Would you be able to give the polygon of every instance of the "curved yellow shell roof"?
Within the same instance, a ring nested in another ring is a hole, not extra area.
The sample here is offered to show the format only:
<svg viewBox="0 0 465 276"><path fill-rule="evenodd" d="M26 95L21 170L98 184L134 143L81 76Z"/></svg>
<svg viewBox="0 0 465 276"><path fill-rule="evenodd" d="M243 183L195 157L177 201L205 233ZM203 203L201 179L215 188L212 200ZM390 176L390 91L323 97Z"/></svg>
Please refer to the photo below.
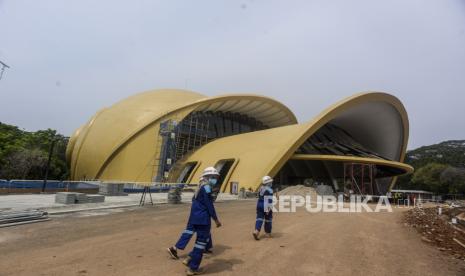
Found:
<svg viewBox="0 0 465 276"><path fill-rule="evenodd" d="M340 119L341 114L356 114L355 110L361 107L372 106L378 104L384 108L389 108L395 111L392 119L399 129L388 129L387 131L400 133L398 144L388 152L393 161L384 161L385 163L394 167L399 167L399 163L403 162L407 145L409 128L407 114L401 102L395 97L386 93L374 92L367 92L354 95L339 102L326 109L313 119L305 123L275 128L238 135L222 138L205 145L193 153L185 162L200 162L201 164L192 177L191 182L197 182L201 172L205 167L214 165L219 160L226 160L231 159L235 160L234 169L229 174L224 183L238 182L241 187L256 189L260 184L261 178L265 175L275 176L285 163L294 156L297 149L314 133L328 122ZM402 167L406 174L414 169L404 163ZM387 125L378 125L379 129L385 128ZM224 184L223 189L228 191L228 186ZM380 119L387 120L383 118L380 113ZM393 120L398 117L398 121ZM338 157L333 160L338 161Z"/></svg>
<svg viewBox="0 0 465 276"><path fill-rule="evenodd" d="M132 96L115 104L111 107L100 111L85 125L79 134L81 139L77 139L75 147L72 151L71 165L72 177L81 170L85 171L86 178L91 179L95 177L106 158L122 144L138 131L145 126L169 112L180 108L188 104L205 97L201 94L189 91L166 89L165 90L149 91Z"/></svg>
<svg viewBox="0 0 465 276"><path fill-rule="evenodd" d="M362 162L394 167L408 174L413 168L403 163L408 139L409 127L407 114L401 102L394 96L379 92L360 93L345 99L329 107L308 122L298 124L295 115L284 105L272 99L258 95L236 94L208 97L195 92L171 89L150 91L132 96L98 112L85 124L76 130L70 140L67 150L67 158L71 168L71 178L76 180L87 179L96 179L133 182L151 182L158 165L156 159L159 154L159 123L165 120L181 120L193 111L232 112L248 115L264 123L269 129L219 138L197 149L184 159L178 162L177 171L189 162L198 162L188 181L192 183L197 183L202 170L206 167L215 165L219 160L233 160L234 162L222 186L223 191L227 191L231 182L238 182L240 187L255 189L260 185L260 179L265 175L275 176L288 160L312 160L350 162ZM353 131L354 138L365 146L389 160L343 156L296 154L300 146L316 132L327 123L333 124Z"/></svg>
<svg viewBox="0 0 465 276"><path fill-rule="evenodd" d="M295 115L284 105L270 98L257 95L249 95L235 94L210 97L191 91L172 89L164 89L145 92L130 97L119 102L108 108L103 109L93 116L90 121L76 131L71 138L67 150L67 158L70 164L72 179L82 179L115 178L104 171L109 165L113 171L118 171L117 180L150 181L149 174L137 170L150 170L152 160L147 160L147 152L156 144L157 129L151 129L155 123L165 118L173 117L180 120L191 111L209 111L240 112L256 118L271 127L293 124L298 123ZM126 153L125 166L112 164L112 160L117 159L121 161ZM153 131L151 140L144 131ZM133 142L141 139L145 139L144 143ZM156 152L150 153L152 159ZM129 150L124 150L129 147L133 147Z"/></svg>
<svg viewBox="0 0 465 276"><path fill-rule="evenodd" d="M290 158L293 160L305 160L328 161L332 161L345 162L367 164L383 165L385 166L397 168L401 170L405 173L413 173L413 167L407 164L399 162L386 160L377 158L365 158L353 156L328 155L323 155L301 154L295 154Z"/></svg>

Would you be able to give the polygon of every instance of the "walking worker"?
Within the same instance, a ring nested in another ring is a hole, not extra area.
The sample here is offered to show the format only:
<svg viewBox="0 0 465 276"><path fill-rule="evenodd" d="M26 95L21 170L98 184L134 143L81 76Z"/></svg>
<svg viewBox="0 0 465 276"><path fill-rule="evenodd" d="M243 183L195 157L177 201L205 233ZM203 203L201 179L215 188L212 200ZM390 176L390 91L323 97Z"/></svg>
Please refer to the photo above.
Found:
<svg viewBox="0 0 465 276"><path fill-rule="evenodd" d="M177 250L184 250L187 245L194 234L194 229L193 225L189 222L188 222L185 230L182 232L180 237L176 244L168 249L168 251L170 255L173 259L179 259L178 255ZM211 254L213 253L211 249L212 248L212 244L211 233L210 235L204 253ZM187 264L190 256L184 260L183 262L186 266Z"/></svg>
<svg viewBox="0 0 465 276"><path fill-rule="evenodd" d="M264 229L267 236L271 238L272 224L272 204L273 198L272 200L273 192L272 187L273 179L269 176L264 176L262 179L262 184L259 190L259 198L257 202L256 213L256 218L255 229L253 233L254 240L258 240L260 239L259 235L264 221Z"/></svg>
<svg viewBox="0 0 465 276"><path fill-rule="evenodd" d="M195 193L192 201L191 210L188 222L188 232L183 232L183 234L192 235L195 231L196 235L196 241L193 249L189 254L187 258L183 263L188 266L186 273L188 275L197 275L203 272L199 269L203 254L207 248L209 242L211 242L211 219L213 219L217 227L221 227L221 224L217 217L213 202L212 191L218 180L219 174L217 170L213 167L208 167L202 172L199 189ZM172 258L178 259L176 248L181 245L187 236L183 237L182 234L180 240L175 247L168 248L168 251Z"/></svg>

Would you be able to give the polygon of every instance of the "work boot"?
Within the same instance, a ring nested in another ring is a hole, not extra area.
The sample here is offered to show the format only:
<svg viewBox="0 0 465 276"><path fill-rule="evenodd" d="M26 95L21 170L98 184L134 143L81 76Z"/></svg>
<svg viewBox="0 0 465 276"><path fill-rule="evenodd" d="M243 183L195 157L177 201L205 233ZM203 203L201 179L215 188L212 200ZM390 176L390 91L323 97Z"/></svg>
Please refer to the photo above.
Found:
<svg viewBox="0 0 465 276"><path fill-rule="evenodd" d="M183 264L188 267L189 265L189 261L190 263L191 257L189 256L181 262L183 263Z"/></svg>
<svg viewBox="0 0 465 276"><path fill-rule="evenodd" d="M169 247L168 249L167 247L168 252L173 259L178 260L179 258L177 254L177 250L173 247Z"/></svg>
<svg viewBox="0 0 465 276"><path fill-rule="evenodd" d="M253 235L254 239L258 241L259 239L259 233L255 232L253 232Z"/></svg>
<svg viewBox="0 0 465 276"><path fill-rule="evenodd" d="M187 268L186 273L186 275L190 276L195 275L199 275L203 273L203 271L199 269L198 270L194 270L190 268Z"/></svg>
<svg viewBox="0 0 465 276"><path fill-rule="evenodd" d="M272 238L272 237L271 233L267 233L264 235L268 238Z"/></svg>

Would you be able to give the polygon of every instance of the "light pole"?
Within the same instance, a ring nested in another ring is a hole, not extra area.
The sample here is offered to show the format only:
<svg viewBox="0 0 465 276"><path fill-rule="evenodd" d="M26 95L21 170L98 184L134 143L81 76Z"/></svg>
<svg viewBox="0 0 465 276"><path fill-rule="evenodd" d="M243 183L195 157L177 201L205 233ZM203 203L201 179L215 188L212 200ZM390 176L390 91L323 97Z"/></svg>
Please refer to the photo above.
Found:
<svg viewBox="0 0 465 276"><path fill-rule="evenodd" d="M0 79L1 81L5 68L10 68L8 65L1 61L0 62L1 67L0 72Z"/></svg>
<svg viewBox="0 0 465 276"><path fill-rule="evenodd" d="M56 132L53 132L52 138L51 139L51 143L50 145L48 158L45 170L44 178L43 183L42 189L42 193L46 192L45 191L48 177L49 169L53 153L54 148L57 140L56 137Z"/></svg>

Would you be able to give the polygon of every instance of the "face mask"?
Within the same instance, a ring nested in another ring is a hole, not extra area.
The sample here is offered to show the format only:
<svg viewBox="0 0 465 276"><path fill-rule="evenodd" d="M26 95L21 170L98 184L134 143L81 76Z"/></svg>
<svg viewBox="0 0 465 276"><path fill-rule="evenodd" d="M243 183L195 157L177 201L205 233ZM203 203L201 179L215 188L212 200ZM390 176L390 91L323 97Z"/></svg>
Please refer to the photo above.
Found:
<svg viewBox="0 0 465 276"><path fill-rule="evenodd" d="M209 184L211 184L213 186L217 184L217 179L213 178L210 178L209 180Z"/></svg>

